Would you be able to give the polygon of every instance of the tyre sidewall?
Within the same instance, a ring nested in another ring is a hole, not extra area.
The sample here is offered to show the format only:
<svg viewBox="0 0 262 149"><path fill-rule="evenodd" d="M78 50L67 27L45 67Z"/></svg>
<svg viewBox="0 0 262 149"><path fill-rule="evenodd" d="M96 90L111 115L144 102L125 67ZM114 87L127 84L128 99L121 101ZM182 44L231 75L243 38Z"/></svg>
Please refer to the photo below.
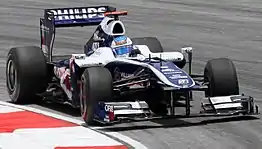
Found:
<svg viewBox="0 0 262 149"><path fill-rule="evenodd" d="M20 75L19 67L17 61L17 56L13 50L11 50L8 54L7 58L6 69L6 84L9 84L8 75L7 77L8 73L8 63L9 65L10 61L12 61L14 66L16 70L16 85L13 91L7 86L7 90L9 94L10 99L11 97L12 102L16 102L18 101L14 99L18 99L18 97L20 93L20 79L19 75Z"/></svg>
<svg viewBox="0 0 262 149"><path fill-rule="evenodd" d="M82 110L81 108L81 113L82 117L85 121L90 122L93 120L93 114L94 116L93 111L94 111L93 109L94 101L93 103L90 99L90 94L88 94L89 88L90 88L88 79L89 75L89 73L87 72L83 72L85 73L81 76L81 80L80 97L80 103L82 104L83 108ZM85 114L82 113L84 112Z"/></svg>

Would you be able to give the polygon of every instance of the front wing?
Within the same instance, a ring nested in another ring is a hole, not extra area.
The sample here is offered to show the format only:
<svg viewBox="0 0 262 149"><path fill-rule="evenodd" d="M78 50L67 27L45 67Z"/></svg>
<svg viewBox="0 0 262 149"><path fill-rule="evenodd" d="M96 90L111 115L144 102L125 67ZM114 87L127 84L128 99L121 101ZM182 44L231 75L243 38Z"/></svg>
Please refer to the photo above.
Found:
<svg viewBox="0 0 262 149"><path fill-rule="evenodd" d="M136 101L134 102L99 102L95 108L94 119L96 121L103 124L109 124L127 121L127 122L132 121L138 121L170 117L175 118L175 115L159 116L155 115L150 109L148 105L145 101ZM258 114L258 107L254 103L253 98L249 96L239 95L235 95L233 96L225 96L206 98L202 99L206 102L202 102L202 110L199 114L186 116L187 117L193 116L193 117L205 115L203 116L221 116L246 115L254 115Z"/></svg>

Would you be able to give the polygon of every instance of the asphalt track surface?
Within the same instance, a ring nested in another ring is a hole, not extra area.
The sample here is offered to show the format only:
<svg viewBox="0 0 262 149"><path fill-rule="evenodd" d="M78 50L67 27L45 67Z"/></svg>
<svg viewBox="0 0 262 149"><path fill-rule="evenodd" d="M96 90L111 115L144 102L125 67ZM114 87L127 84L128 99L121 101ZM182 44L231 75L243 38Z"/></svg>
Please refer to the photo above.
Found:
<svg viewBox="0 0 262 149"><path fill-rule="evenodd" d="M211 0L132 0L128 1L118 0L95 0L91 1L79 0L70 1L66 0L0 0L0 56L1 100L5 101L9 100L5 87L5 57L9 49L14 46L29 45L39 45L39 19L43 14L42 9L46 8L78 6L85 6L105 4L111 5L129 11L129 16L122 18L126 25L128 35L132 37L143 36L157 36L164 46L166 51L176 50L184 46L190 46L194 47L194 64L193 70L197 73L202 73L206 61L213 58L222 57L227 57L233 60L237 68L241 88L241 92L254 96L259 106L261 106L262 98L261 94L262 86L262 34L261 30L262 18L262 2L259 0ZM190 148L197 149L207 149L211 148L216 149L240 149L249 148L256 149L261 148L262 142L262 122L260 119L244 118L230 118L226 119L208 118L196 118L192 119L185 119L167 120L147 122L141 122L117 125L111 128L104 129L104 131L116 131L132 138L142 143L150 149L165 149L172 148L186 149ZM95 27L89 27L85 28L78 28L62 29L58 31L55 46L57 52L82 52L85 41L90 37ZM38 108L80 119L79 114L75 111L65 106L46 104L37 105L28 105ZM192 112L198 112L201 93L196 93L194 97Z"/></svg>

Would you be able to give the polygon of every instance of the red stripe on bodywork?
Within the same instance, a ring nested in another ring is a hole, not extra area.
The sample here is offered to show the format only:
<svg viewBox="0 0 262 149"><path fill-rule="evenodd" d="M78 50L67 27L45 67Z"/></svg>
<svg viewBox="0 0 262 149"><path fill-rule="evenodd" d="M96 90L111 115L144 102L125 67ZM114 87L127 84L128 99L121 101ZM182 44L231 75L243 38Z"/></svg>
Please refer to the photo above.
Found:
<svg viewBox="0 0 262 149"><path fill-rule="evenodd" d="M57 147L54 149L128 149L126 146L122 145L119 145L115 146L94 146L80 147Z"/></svg>
<svg viewBox="0 0 262 149"><path fill-rule="evenodd" d="M41 114L25 111L18 111L20 112L1 113L0 114L0 133L7 132L12 132L17 129L26 128L50 128L63 127L67 127L78 126L76 124L61 120L46 116Z"/></svg>

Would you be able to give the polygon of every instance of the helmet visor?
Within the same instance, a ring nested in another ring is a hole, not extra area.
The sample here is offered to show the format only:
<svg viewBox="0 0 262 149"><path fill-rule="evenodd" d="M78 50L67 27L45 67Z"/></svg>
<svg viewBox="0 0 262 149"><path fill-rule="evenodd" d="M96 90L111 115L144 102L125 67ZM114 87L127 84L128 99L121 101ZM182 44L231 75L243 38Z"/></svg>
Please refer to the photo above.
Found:
<svg viewBox="0 0 262 149"><path fill-rule="evenodd" d="M130 53L132 49L132 45L124 45L126 46L121 46L113 48L117 56L118 55L122 55L129 54Z"/></svg>

